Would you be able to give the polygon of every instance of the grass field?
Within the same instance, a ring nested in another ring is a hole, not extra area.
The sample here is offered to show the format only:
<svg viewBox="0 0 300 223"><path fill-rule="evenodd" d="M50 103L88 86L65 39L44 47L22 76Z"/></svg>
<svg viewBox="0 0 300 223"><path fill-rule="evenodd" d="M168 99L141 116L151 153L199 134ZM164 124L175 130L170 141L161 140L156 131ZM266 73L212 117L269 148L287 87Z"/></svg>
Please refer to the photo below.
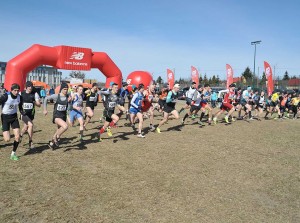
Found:
<svg viewBox="0 0 300 223"><path fill-rule="evenodd" d="M164 222L300 222L300 142L299 137L300 119L277 121L273 120L248 122L239 121L227 126L221 124L200 128L189 119L183 127L178 120L172 120L161 128L162 134L145 131L146 139L137 138L130 127L124 127L125 119L121 120L117 129L113 129L114 137L108 138L105 133L103 142L97 142L96 135L100 114L99 110L85 133L85 142L80 144L78 140L78 127L71 127L63 137L61 147L53 152L47 145L56 127L51 122L51 112L45 118L39 110L36 115L34 140L36 148L32 150L27 149L27 136L24 137L17 154L21 156L19 161L9 160L13 141L6 145L1 139L0 160L0 222ZM145 120L145 127L149 126L149 120ZM161 119L157 115L155 125Z"/></svg>

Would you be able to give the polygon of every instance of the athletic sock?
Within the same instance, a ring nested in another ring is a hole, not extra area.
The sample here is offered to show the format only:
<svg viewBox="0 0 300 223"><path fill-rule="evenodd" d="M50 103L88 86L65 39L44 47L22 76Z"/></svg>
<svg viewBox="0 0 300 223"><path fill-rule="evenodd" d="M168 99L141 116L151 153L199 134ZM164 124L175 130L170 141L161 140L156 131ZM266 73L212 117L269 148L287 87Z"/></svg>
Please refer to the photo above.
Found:
<svg viewBox="0 0 300 223"><path fill-rule="evenodd" d="M19 142L15 141L14 140L13 147L13 152L16 152L17 148L18 148Z"/></svg>
<svg viewBox="0 0 300 223"><path fill-rule="evenodd" d="M265 118L268 116L269 112L267 111L265 115Z"/></svg>
<svg viewBox="0 0 300 223"><path fill-rule="evenodd" d="M183 121L189 116L188 113L186 113L183 119Z"/></svg>
<svg viewBox="0 0 300 223"><path fill-rule="evenodd" d="M113 121L111 121L109 125L111 127L115 126L116 123Z"/></svg>
<svg viewBox="0 0 300 223"><path fill-rule="evenodd" d="M99 132L101 133L99 134L103 134L105 131L104 127L102 127Z"/></svg>
<svg viewBox="0 0 300 223"><path fill-rule="evenodd" d="M249 118L252 118L251 111L249 111Z"/></svg>
<svg viewBox="0 0 300 223"><path fill-rule="evenodd" d="M203 111L200 116L200 121L202 121L203 116L204 118L205 113Z"/></svg>
<svg viewBox="0 0 300 223"><path fill-rule="evenodd" d="M80 137L83 137L83 130L80 130Z"/></svg>

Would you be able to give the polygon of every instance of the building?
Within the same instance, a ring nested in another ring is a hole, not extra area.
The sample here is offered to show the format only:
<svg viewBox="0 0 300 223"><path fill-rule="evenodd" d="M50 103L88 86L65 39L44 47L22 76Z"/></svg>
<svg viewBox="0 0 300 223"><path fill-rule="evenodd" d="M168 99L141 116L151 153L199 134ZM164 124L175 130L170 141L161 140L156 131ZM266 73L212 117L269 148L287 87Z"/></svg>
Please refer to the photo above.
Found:
<svg viewBox="0 0 300 223"><path fill-rule="evenodd" d="M57 69L53 67L43 65L36 68L30 72L29 72L27 76L27 80L31 81L35 80L44 82L50 86L51 87L55 88L59 85L61 84L62 76L62 72ZM0 82L3 83L4 83L5 79L5 72L7 63L5 62L0 62Z"/></svg>

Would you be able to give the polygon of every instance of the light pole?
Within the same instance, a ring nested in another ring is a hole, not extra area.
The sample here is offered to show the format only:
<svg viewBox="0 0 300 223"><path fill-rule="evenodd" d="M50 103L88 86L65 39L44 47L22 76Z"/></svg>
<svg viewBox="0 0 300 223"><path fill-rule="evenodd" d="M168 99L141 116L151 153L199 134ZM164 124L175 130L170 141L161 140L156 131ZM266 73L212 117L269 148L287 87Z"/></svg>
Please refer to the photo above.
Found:
<svg viewBox="0 0 300 223"><path fill-rule="evenodd" d="M255 46L254 55L254 68L253 73L254 71L254 77L255 75L255 68L256 54L256 45L261 43L263 41L255 41L251 42L252 43L250 44Z"/></svg>

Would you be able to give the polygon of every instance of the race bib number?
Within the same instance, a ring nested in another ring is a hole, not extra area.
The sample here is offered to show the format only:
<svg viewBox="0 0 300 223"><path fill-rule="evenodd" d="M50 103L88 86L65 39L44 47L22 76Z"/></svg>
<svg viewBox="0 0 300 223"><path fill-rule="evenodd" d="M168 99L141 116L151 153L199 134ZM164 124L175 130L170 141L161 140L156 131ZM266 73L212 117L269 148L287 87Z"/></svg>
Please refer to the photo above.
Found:
<svg viewBox="0 0 300 223"><path fill-rule="evenodd" d="M11 105L9 105L8 109L11 110L17 109L17 105L13 104Z"/></svg>
<svg viewBox="0 0 300 223"><path fill-rule="evenodd" d="M23 105L23 109L33 109L33 103L24 103Z"/></svg>
<svg viewBox="0 0 300 223"><path fill-rule="evenodd" d="M95 97L91 97L90 96L89 101L94 101L95 99Z"/></svg>
<svg viewBox="0 0 300 223"><path fill-rule="evenodd" d="M109 108L114 108L116 104L116 102L109 102Z"/></svg>
<svg viewBox="0 0 300 223"><path fill-rule="evenodd" d="M150 102L153 98L153 95L149 95L148 98Z"/></svg>
<svg viewBox="0 0 300 223"><path fill-rule="evenodd" d="M66 111L66 105L62 105L58 104L57 107L57 111Z"/></svg>

